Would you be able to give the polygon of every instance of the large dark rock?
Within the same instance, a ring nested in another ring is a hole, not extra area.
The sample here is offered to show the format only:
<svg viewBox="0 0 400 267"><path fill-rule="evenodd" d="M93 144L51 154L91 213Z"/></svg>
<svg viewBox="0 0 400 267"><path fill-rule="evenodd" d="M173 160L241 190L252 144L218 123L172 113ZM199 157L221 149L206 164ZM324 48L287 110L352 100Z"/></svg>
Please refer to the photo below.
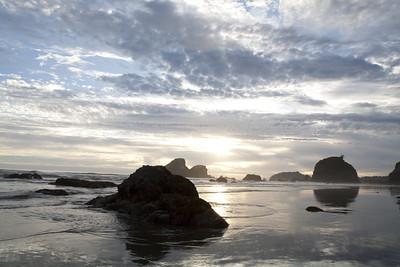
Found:
<svg viewBox="0 0 400 267"><path fill-rule="evenodd" d="M262 181L262 179L260 175L252 174L247 174L243 179L243 181L249 181L258 182Z"/></svg>
<svg viewBox="0 0 400 267"><path fill-rule="evenodd" d="M106 181L94 181L84 180L73 178L58 178L53 184L59 186L81 187L86 188L101 188L114 187L118 186L115 183Z"/></svg>
<svg viewBox="0 0 400 267"><path fill-rule="evenodd" d="M389 175L389 182L394 183L400 183L400 162L397 162L394 169Z"/></svg>
<svg viewBox="0 0 400 267"><path fill-rule="evenodd" d="M229 224L213 210L209 203L199 197L197 190L193 183L185 177L178 175L173 175L166 167L160 166L143 166L137 170L132 174L118 186L118 193L104 197L98 197L90 201L88 204L94 206L126 213L147 222L180 226L188 226L204 228L226 228Z"/></svg>
<svg viewBox="0 0 400 267"><path fill-rule="evenodd" d="M311 179L312 178L308 175L301 174L301 173L297 171L295 172L281 172L273 175L268 179L271 181L281 181L286 182L305 181L310 181Z"/></svg>
<svg viewBox="0 0 400 267"><path fill-rule="evenodd" d="M339 157L331 157L320 160L314 167L314 171L312 176L312 180L318 182L344 183L359 183L359 178L357 172L353 166L345 161L344 162L343 156Z"/></svg>
<svg viewBox="0 0 400 267"><path fill-rule="evenodd" d="M207 167L203 165L196 165L189 169L186 165L186 163L185 159L181 158L176 158L169 163L165 166L172 174L179 175L186 177L199 178L209 178L211 177L208 173Z"/></svg>
<svg viewBox="0 0 400 267"><path fill-rule="evenodd" d="M23 179L36 180L40 180L42 179L41 175L40 175L35 172L28 172L24 173L14 173L6 175L5 178L16 179Z"/></svg>
<svg viewBox="0 0 400 267"><path fill-rule="evenodd" d="M70 195L65 190L59 189L41 189L34 192L38 193L45 194L47 195L60 196Z"/></svg>

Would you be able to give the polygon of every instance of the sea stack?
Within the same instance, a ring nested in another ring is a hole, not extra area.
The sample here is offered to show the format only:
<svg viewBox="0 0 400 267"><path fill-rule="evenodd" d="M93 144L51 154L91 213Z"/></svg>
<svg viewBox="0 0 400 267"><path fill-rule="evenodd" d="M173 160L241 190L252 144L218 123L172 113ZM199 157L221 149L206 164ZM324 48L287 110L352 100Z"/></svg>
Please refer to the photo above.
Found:
<svg viewBox="0 0 400 267"><path fill-rule="evenodd" d="M262 179L260 175L252 174L247 174L243 179L243 181L247 181L258 182L262 181Z"/></svg>
<svg viewBox="0 0 400 267"><path fill-rule="evenodd" d="M186 166L186 162L184 158L176 158L166 165L165 166L172 174L184 176L184 177L188 176L189 172L189 168Z"/></svg>
<svg viewBox="0 0 400 267"><path fill-rule="evenodd" d="M186 166L186 162L184 158L176 158L166 165L165 166L172 174L176 175L180 175L185 177L200 178L209 178L211 177L208 173L207 167L203 165L198 165L194 166L190 169Z"/></svg>
<svg viewBox="0 0 400 267"><path fill-rule="evenodd" d="M209 177L207 167L203 165L195 165L197 166L193 166L189 171L189 173L188 177L199 178L207 178Z"/></svg>
<svg viewBox="0 0 400 267"><path fill-rule="evenodd" d="M313 171L312 180L316 182L343 183L359 183L359 178L357 172L353 166L344 160L343 156L339 157L331 157L320 160L315 166Z"/></svg>
<svg viewBox="0 0 400 267"><path fill-rule="evenodd" d="M277 181L286 182L305 181L310 181L311 179L312 178L308 175L305 175L297 171L295 172L282 172L272 175L269 179L269 181Z"/></svg>
<svg viewBox="0 0 400 267"><path fill-rule="evenodd" d="M137 170L121 183L118 187L118 193L103 197L98 197L87 203L95 207L99 207L124 213L143 221L158 224L162 224L180 226L187 226L199 228L224 228L228 227L228 223L214 211L209 203L199 197L197 190L193 183L188 179L182 176L172 174L165 166L143 166Z"/></svg>
<svg viewBox="0 0 400 267"><path fill-rule="evenodd" d="M394 183L400 183L400 162L397 162L394 169L389 175L389 182Z"/></svg>

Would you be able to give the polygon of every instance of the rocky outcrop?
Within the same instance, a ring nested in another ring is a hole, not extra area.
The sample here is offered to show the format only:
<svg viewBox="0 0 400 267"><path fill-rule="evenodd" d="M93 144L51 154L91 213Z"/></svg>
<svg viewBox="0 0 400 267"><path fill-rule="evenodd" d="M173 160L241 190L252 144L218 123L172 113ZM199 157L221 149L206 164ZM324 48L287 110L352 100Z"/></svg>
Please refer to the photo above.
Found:
<svg viewBox="0 0 400 267"><path fill-rule="evenodd" d="M90 201L88 204L93 206L117 211L131 215L144 221L159 224L205 228L226 228L229 224L214 211L209 203L199 197L197 190L193 183L188 179L179 175L173 175L166 167L160 166L143 166L137 170L132 174L118 186L118 193L104 197L98 197Z"/></svg>
<svg viewBox="0 0 400 267"><path fill-rule="evenodd" d="M228 181L229 180L225 177L221 176L215 180L217 181L215 182L222 183L227 183Z"/></svg>
<svg viewBox="0 0 400 267"><path fill-rule="evenodd" d="M306 181L310 181L311 179L312 178L308 175L301 174L301 173L297 171L295 172L282 172L272 175L269 179L269 181L276 181L287 182Z"/></svg>
<svg viewBox="0 0 400 267"><path fill-rule="evenodd" d="M34 192L38 193L45 194L47 195L60 196L70 195L65 190L59 189L41 189Z"/></svg>
<svg viewBox="0 0 400 267"><path fill-rule="evenodd" d="M236 178L227 177L223 176L218 177L220 178L208 180L211 182L226 183L228 183L230 181L232 183L236 183Z"/></svg>
<svg viewBox="0 0 400 267"><path fill-rule="evenodd" d="M208 173L207 167L203 165L199 165L193 166L190 170L186 165L186 160L182 158L178 158L173 160L165 166L172 174L179 175L186 177L199 178L207 178L211 177Z"/></svg>
<svg viewBox="0 0 400 267"><path fill-rule="evenodd" d="M394 183L400 183L400 162L397 162L394 169L389 175L389 182Z"/></svg>
<svg viewBox="0 0 400 267"><path fill-rule="evenodd" d="M312 180L318 182L343 183L359 183L359 178L357 172L353 166L345 161L344 162L343 156L339 157L331 157L320 160L315 166L313 171Z"/></svg>
<svg viewBox="0 0 400 267"><path fill-rule="evenodd" d="M50 183L59 186L81 187L86 188L101 188L114 187L118 186L115 183L106 181L94 181L84 180L73 178L58 178L54 183Z"/></svg>
<svg viewBox="0 0 400 267"><path fill-rule="evenodd" d="M14 179L23 179L36 180L40 180L42 179L41 175L40 175L35 172L28 172L24 173L14 173L6 175L5 178Z"/></svg>
<svg viewBox="0 0 400 267"><path fill-rule="evenodd" d="M260 175L252 174L247 174L243 179L243 181L247 181L258 182L262 181L262 179Z"/></svg>

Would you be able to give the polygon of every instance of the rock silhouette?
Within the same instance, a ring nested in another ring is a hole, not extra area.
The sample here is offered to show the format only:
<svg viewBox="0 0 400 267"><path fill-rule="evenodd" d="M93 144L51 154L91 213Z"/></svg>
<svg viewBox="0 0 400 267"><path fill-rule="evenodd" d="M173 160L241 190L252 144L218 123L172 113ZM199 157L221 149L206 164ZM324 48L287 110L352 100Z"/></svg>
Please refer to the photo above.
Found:
<svg viewBox="0 0 400 267"><path fill-rule="evenodd" d="M54 183L50 183L59 186L81 187L86 188L101 188L114 187L118 186L115 183L106 181L94 181L84 180L73 178L58 178Z"/></svg>
<svg viewBox="0 0 400 267"><path fill-rule="evenodd" d="M215 180L216 182L223 183L227 183L228 182L227 178L226 178L222 176L221 176Z"/></svg>
<svg viewBox="0 0 400 267"><path fill-rule="evenodd" d="M308 175L301 174L301 173L297 171L295 172L282 172L272 175L269 179L269 181L282 181L287 182L287 181L291 182L300 181L310 181L311 179L312 178Z"/></svg>
<svg viewBox="0 0 400 267"><path fill-rule="evenodd" d="M201 165L195 165L197 166L193 166L189 171L189 173L188 177L200 178L204 178L211 177L208 175L208 171L206 167L207 166Z"/></svg>
<svg viewBox="0 0 400 267"><path fill-rule="evenodd" d="M337 188L319 189L315 189L314 191L314 195L317 201L326 206L333 207L346 207L355 200L358 195L359 191L359 187L354 187L350 188Z"/></svg>
<svg viewBox="0 0 400 267"><path fill-rule="evenodd" d="M323 212L325 211L321 209L321 208L313 206L310 206L306 208L306 211L311 212Z"/></svg>
<svg viewBox="0 0 400 267"><path fill-rule="evenodd" d="M313 171L312 180L318 182L343 183L359 183L359 178L357 172L353 166L345 161L344 162L343 156L339 157L331 157L320 160L315 166Z"/></svg>
<svg viewBox="0 0 400 267"><path fill-rule="evenodd" d="M42 179L41 175L40 175L35 172L27 172L25 173L14 173L6 175L5 174L5 178L16 179L23 179L36 180L40 180Z"/></svg>
<svg viewBox="0 0 400 267"><path fill-rule="evenodd" d="M206 166L202 165L198 165L194 166L190 169L186 166L186 162L185 159L181 158L176 158L166 165L165 166L172 174L179 175L186 177L199 178L209 178L211 177L208 173Z"/></svg>
<svg viewBox="0 0 400 267"><path fill-rule="evenodd" d="M262 179L260 175L252 174L247 174L243 179L243 181L251 181L258 182L262 181Z"/></svg>
<svg viewBox="0 0 400 267"><path fill-rule="evenodd" d="M394 169L389 175L389 182L394 183L400 183L400 162L397 162Z"/></svg>
<svg viewBox="0 0 400 267"><path fill-rule="evenodd" d="M118 193L104 197L97 197L87 204L97 207L113 210L128 214L135 218L139 218L143 221L161 224L180 226L190 226L200 228L224 228L228 227L228 223L214 211L209 203L199 197L197 190L193 183L188 179L179 175L173 175L166 167L160 166L143 166L137 170L121 183L118 187Z"/></svg>
<svg viewBox="0 0 400 267"><path fill-rule="evenodd" d="M41 189L34 192L44 194L48 195L61 196L70 195L65 190L59 189Z"/></svg>

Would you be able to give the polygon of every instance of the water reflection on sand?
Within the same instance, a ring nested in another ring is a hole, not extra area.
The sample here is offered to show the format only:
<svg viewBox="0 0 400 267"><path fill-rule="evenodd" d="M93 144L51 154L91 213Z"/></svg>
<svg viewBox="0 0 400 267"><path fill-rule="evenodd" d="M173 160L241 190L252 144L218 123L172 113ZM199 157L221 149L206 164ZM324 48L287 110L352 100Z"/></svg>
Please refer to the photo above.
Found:
<svg viewBox="0 0 400 267"><path fill-rule="evenodd" d="M169 253L179 250L192 250L216 241L223 236L225 230L217 229L197 229L161 226L129 221L128 219L122 219L129 227L127 228L126 247L133 257L132 261L137 263L144 264L152 263L155 264L164 258Z"/></svg>
<svg viewBox="0 0 400 267"><path fill-rule="evenodd" d="M343 185L300 183L254 183L216 184L196 179L195 183L202 198L210 202L214 209L227 219L230 226L226 231L201 230L145 225L128 219L118 214L100 209L89 209L83 204L99 193L110 194L106 191L78 190L70 196L58 197L35 195L31 198L29 192L45 185L19 182L1 182L0 217L0 266L12 267L17 266L140 266L271 266L400 266L400 233L397 228L400 217L399 204L400 187L363 185ZM321 206L327 210L347 209L352 211L347 214L327 213L310 213L304 210L308 206ZM21 196L21 190L30 197L14 198L9 191Z"/></svg>
<svg viewBox="0 0 400 267"><path fill-rule="evenodd" d="M351 187L349 188L335 188L317 189L313 190L314 195L317 201L324 205L332 207L347 207L350 203L354 202L359 193L359 187Z"/></svg>

